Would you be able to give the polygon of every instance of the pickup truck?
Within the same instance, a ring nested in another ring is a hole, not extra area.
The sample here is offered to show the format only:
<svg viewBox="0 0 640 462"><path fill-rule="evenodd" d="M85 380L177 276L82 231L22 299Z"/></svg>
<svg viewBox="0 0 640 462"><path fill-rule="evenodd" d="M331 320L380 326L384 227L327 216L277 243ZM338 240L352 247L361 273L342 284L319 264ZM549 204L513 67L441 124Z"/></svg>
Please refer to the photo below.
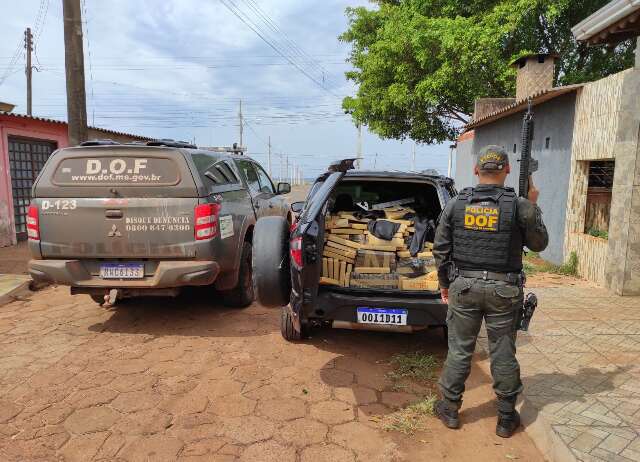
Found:
<svg viewBox="0 0 640 462"><path fill-rule="evenodd" d="M290 222L292 212L282 195L290 192L290 184L284 183L274 184L262 167L249 157L232 152L213 152L180 142L158 141L141 145L89 142L84 145L59 150L52 154L34 184L27 225L30 250L33 258L29 263L29 272L34 280L71 286L71 294L89 294L96 302L113 304L117 298L146 295L175 296L183 286L212 286L222 293L223 301L232 306L248 306L254 299L252 280L252 247L256 221L261 217L276 216Z"/></svg>

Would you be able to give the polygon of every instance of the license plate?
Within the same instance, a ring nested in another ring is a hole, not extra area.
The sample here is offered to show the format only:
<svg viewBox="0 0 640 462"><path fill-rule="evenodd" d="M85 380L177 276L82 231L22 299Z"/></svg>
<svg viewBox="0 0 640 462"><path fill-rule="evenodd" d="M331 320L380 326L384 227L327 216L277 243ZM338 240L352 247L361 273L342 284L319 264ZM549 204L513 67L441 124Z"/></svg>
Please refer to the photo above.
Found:
<svg viewBox="0 0 640 462"><path fill-rule="evenodd" d="M125 263L120 264L102 264L100 267L100 277L104 279L140 279L144 277L144 264Z"/></svg>
<svg viewBox="0 0 640 462"><path fill-rule="evenodd" d="M357 307L357 315L358 323L371 324L396 325L407 325L407 309L370 308L366 307Z"/></svg>

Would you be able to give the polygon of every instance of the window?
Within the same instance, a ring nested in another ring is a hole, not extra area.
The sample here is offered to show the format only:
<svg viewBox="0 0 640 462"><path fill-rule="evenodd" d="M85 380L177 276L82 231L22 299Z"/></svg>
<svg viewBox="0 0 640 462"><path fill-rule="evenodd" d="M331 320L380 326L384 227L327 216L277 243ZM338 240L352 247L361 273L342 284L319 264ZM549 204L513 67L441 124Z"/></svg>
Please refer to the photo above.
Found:
<svg viewBox="0 0 640 462"><path fill-rule="evenodd" d="M204 175L212 181L217 185L239 183L239 181L236 175L230 166L226 161L221 161L213 165L208 168Z"/></svg>
<svg viewBox="0 0 640 462"><path fill-rule="evenodd" d="M513 148L513 153L515 154L517 151L517 145L518 144L514 143Z"/></svg>
<svg viewBox="0 0 640 462"><path fill-rule="evenodd" d="M236 174L227 161L221 160L219 156L213 154L203 153L196 153L191 156L198 172L203 179L203 182L210 185L212 183L217 186L231 184L237 184L240 182Z"/></svg>
<svg viewBox="0 0 640 462"><path fill-rule="evenodd" d="M275 194L275 190L272 182L267 174L262 167L258 164L254 164L258 174L260 184L260 188L261 192L272 194Z"/></svg>
<svg viewBox="0 0 640 462"><path fill-rule="evenodd" d="M615 161L590 161L588 167L588 183L584 232L596 237L607 238L609 229L610 211L615 165Z"/></svg>
<svg viewBox="0 0 640 462"><path fill-rule="evenodd" d="M257 173L252 162L245 160L237 160L236 162L242 174L246 180L250 190L255 193L260 192L261 187Z"/></svg>
<svg viewBox="0 0 640 462"><path fill-rule="evenodd" d="M545 149L549 149L550 145L550 137L546 137L545 140Z"/></svg>

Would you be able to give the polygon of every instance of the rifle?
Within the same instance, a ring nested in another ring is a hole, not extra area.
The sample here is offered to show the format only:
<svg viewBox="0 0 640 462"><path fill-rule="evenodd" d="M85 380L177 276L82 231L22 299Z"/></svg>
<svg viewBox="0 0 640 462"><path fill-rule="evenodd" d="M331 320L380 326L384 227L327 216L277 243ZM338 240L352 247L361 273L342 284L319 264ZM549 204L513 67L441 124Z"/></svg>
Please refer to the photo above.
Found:
<svg viewBox="0 0 640 462"><path fill-rule="evenodd" d="M520 163L519 186L519 197L528 198L529 183L530 177L534 172L538 170L538 161L531 157L531 147L534 131L534 114L532 110L532 101L529 97L528 104L528 108L523 119L522 134L522 142Z"/></svg>
<svg viewBox="0 0 640 462"><path fill-rule="evenodd" d="M534 131L534 115L532 109L532 101L529 97L527 111L523 119L522 134L522 142L520 163L519 184L519 197L528 198L530 178L533 173L538 170L538 160L531 158L531 147ZM538 303L537 298L534 293L528 293L524 298L517 327L518 330L527 331L529 327L530 322ZM523 280L523 289L525 284Z"/></svg>

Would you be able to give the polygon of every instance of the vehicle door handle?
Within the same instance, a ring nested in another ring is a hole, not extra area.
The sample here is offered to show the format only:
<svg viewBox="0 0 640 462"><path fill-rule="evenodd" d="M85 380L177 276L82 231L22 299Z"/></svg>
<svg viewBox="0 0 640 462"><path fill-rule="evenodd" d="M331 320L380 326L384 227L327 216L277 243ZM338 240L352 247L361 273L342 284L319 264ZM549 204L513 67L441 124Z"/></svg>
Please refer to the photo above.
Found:
<svg viewBox="0 0 640 462"><path fill-rule="evenodd" d="M114 219L118 219L123 217L123 213L122 210L113 209L105 210L105 214L106 218Z"/></svg>

